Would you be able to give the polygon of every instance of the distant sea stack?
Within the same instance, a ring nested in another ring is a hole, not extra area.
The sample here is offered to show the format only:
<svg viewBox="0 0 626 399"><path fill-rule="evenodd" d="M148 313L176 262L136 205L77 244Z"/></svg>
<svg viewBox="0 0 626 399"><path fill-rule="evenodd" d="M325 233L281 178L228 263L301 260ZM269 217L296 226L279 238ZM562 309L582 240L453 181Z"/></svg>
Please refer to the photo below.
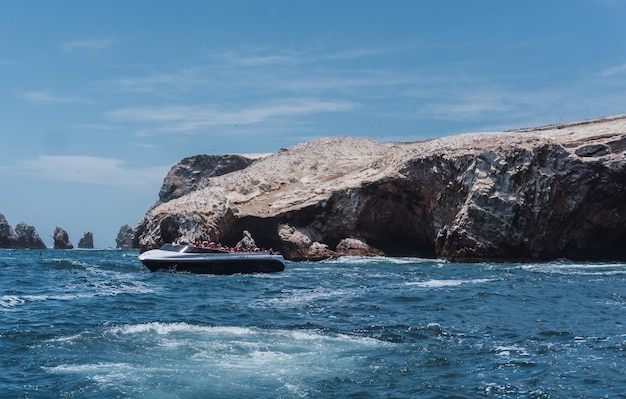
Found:
<svg viewBox="0 0 626 399"><path fill-rule="evenodd" d="M130 225L126 224L121 227L116 238L116 247L119 249L127 249L132 248L133 242L133 229Z"/></svg>
<svg viewBox="0 0 626 399"><path fill-rule="evenodd" d="M53 234L54 244L53 249L73 249L74 247L69 240L68 233L62 228L57 226L55 229Z"/></svg>
<svg viewBox="0 0 626 399"><path fill-rule="evenodd" d="M78 248L85 249L93 249L94 247L93 238L93 234L90 232L84 232L83 236L79 239L77 246Z"/></svg>
<svg viewBox="0 0 626 399"><path fill-rule="evenodd" d="M373 255L434 257L452 261L541 261L563 258L578 260L626 260L626 114L592 120L502 132L465 134L412 143L384 143L355 137L328 137L297 145L249 162L247 166L217 176L202 165L206 155L188 158L175 165L165 179L159 200L146 214L135 230L135 245L144 251L183 236L193 240L209 240L234 246L246 229L259 246L281 251L287 259L302 260L344 255Z"/></svg>
<svg viewBox="0 0 626 399"><path fill-rule="evenodd" d="M10 226L5 217L1 212L0 215L0 248L21 249L45 249L46 246L33 226L28 225L23 222L19 222L14 229Z"/></svg>
<svg viewBox="0 0 626 399"><path fill-rule="evenodd" d="M14 229L9 224L4 215L0 212L0 248L11 248L15 245L15 241L16 237Z"/></svg>
<svg viewBox="0 0 626 399"><path fill-rule="evenodd" d="M46 249L46 246L34 227L23 222L19 222L15 227L16 239L16 248L21 249Z"/></svg>

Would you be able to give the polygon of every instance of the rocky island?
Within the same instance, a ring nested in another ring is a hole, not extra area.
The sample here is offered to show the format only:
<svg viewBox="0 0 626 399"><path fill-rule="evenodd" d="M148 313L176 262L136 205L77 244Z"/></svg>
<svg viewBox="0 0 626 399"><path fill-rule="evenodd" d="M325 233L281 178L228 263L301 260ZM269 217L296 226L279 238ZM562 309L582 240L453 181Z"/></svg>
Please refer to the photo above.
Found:
<svg viewBox="0 0 626 399"><path fill-rule="evenodd" d="M68 233L61 227L57 226L53 233L54 246L52 247L55 249L73 249L74 247L72 243L70 242Z"/></svg>
<svg viewBox="0 0 626 399"><path fill-rule="evenodd" d="M116 237L116 248L121 249L127 249L132 248L133 234L133 229L130 225L126 224L121 226Z"/></svg>
<svg viewBox="0 0 626 399"><path fill-rule="evenodd" d="M145 251L181 236L194 240L208 240L232 245L240 239L242 231L248 230L259 245L281 251L288 260L320 259L340 255L374 255L435 257L453 261L528 261L567 258L575 260L626 260L626 114L592 120L494 133L471 133L418 142L386 143L356 137L327 137L293 146L262 157L200 155L182 160L166 176L158 201L135 228L133 245Z"/></svg>
<svg viewBox="0 0 626 399"><path fill-rule="evenodd" d="M79 240L77 247L81 249L94 249L93 233L86 231L83 235Z"/></svg>
<svg viewBox="0 0 626 399"><path fill-rule="evenodd" d="M25 249L45 249L46 246L34 227L19 221L14 230L9 224L4 215L0 212L0 248Z"/></svg>

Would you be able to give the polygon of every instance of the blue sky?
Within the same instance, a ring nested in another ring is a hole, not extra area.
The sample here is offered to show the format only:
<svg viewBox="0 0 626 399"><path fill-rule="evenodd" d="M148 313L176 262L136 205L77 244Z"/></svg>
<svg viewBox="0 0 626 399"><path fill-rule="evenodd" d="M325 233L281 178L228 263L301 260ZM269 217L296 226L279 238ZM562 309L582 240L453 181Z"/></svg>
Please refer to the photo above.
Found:
<svg viewBox="0 0 626 399"><path fill-rule="evenodd" d="M96 247L112 246L120 225L137 223L157 198L162 179L171 166L184 157L199 154L268 152L327 135L351 135L386 141L410 141L475 131L491 131L585 119L626 112L626 0L515 1L493 0L425 1L302 1L292 0L244 1L112 1L4 1L0 21L0 210L14 227L20 220L35 226L48 246L55 226L65 227L75 245L84 231L93 231Z"/></svg>

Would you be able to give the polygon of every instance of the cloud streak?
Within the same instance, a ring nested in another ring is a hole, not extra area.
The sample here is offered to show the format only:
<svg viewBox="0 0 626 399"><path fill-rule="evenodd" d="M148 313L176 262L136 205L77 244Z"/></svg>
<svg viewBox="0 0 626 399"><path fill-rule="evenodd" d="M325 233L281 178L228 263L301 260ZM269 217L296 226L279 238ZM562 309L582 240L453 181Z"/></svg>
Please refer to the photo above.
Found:
<svg viewBox="0 0 626 399"><path fill-rule="evenodd" d="M607 77L626 76L626 64L621 64L623 65L619 65L607 68L600 72L600 76L605 77Z"/></svg>
<svg viewBox="0 0 626 399"><path fill-rule="evenodd" d="M377 56L396 51L396 49L390 47L384 48L373 48L361 47L347 50L331 52L320 50L316 51L312 50L306 51L282 51L276 52L271 49L260 48L252 49L247 49L238 51L232 50L217 56L226 61L232 66L253 67L257 67L283 65L290 65L313 64L329 61L345 61Z"/></svg>
<svg viewBox="0 0 626 399"><path fill-rule="evenodd" d="M258 89L275 91L308 88L316 91L358 86L370 86L377 81L377 76L372 76L373 72L368 70L350 70L346 73L341 65L344 61L359 60L363 58L378 57L386 53L397 52L395 48L358 48L339 51L296 51L253 48L248 50L233 50L211 55L206 63L170 71L151 71L142 76L129 76L102 82L98 86L99 90L128 93L155 93L160 96L168 97L174 91L197 92L199 86L205 86L214 91L221 88L231 90L235 88Z"/></svg>
<svg viewBox="0 0 626 399"><path fill-rule="evenodd" d="M82 39L78 40L73 40L64 42L58 45L63 51L68 52L80 50L101 50L110 46L113 44L113 41L108 39Z"/></svg>
<svg viewBox="0 0 626 399"><path fill-rule="evenodd" d="M122 190L132 192L143 191L153 193L160 185L170 167L133 168L125 166L125 162L119 159L95 157L91 156L40 156L34 159L19 161L16 168L11 172L19 175L59 182L88 184L112 186Z"/></svg>
<svg viewBox="0 0 626 399"><path fill-rule="evenodd" d="M105 116L111 120L129 122L152 123L159 124L158 130L173 132L187 132L210 127L239 124L248 125L259 123L276 118L289 118L327 112L345 112L356 108L357 104L348 101L334 100L323 100L307 98L297 98L232 110L223 109L215 105L144 107L131 107L118 109L107 112Z"/></svg>
<svg viewBox="0 0 626 399"><path fill-rule="evenodd" d="M27 101L33 103L69 103L86 104L90 104L93 102L83 97L67 96L59 95L48 90L39 90L41 91L18 92L18 96Z"/></svg>

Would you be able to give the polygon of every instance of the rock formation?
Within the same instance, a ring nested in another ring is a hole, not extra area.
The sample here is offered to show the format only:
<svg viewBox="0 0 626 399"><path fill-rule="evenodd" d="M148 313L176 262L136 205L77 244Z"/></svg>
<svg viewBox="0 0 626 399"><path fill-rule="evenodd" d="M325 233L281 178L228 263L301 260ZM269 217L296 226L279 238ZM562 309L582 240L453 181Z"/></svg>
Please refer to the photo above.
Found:
<svg viewBox="0 0 626 399"><path fill-rule="evenodd" d="M57 226L54 231L53 235L54 243L54 249L72 249L74 248L69 239L68 233L62 228Z"/></svg>
<svg viewBox="0 0 626 399"><path fill-rule="evenodd" d="M172 167L165 178L159 193L159 203L164 203L199 189L205 187L211 177L220 176L235 171L243 169L250 165L253 161L252 159L237 155L198 155L191 157L185 158Z"/></svg>
<svg viewBox="0 0 626 399"><path fill-rule="evenodd" d="M385 143L350 137L328 137L297 145L256 160L243 169L208 177L201 171L188 170L185 176L205 176L200 184L170 181L172 172L166 177L162 193L171 191L169 187L185 187L180 196L161 196L162 200L149 210L135 230L135 245L146 251L181 236L233 245L246 229L261 247L279 249L289 260L312 259L351 254L436 257L453 261L523 261L565 258L580 260L626 259L626 115L579 122L503 132L466 134L413 143ZM201 160L186 159L185 165L199 165Z"/></svg>
<svg viewBox="0 0 626 399"><path fill-rule="evenodd" d="M93 238L93 234L90 232L84 232L83 236L79 239L77 246L78 248L85 249L93 249L94 247Z"/></svg>
<svg viewBox="0 0 626 399"><path fill-rule="evenodd" d="M244 230L242 239L235 245L235 250L240 251L253 251L257 249L258 248L254 239L253 239L251 234L246 230Z"/></svg>
<svg viewBox="0 0 626 399"><path fill-rule="evenodd" d="M33 226L28 225L23 222L19 222L14 229L10 226L5 217L1 212L0 215L0 248L23 249L45 249L46 246Z"/></svg>
<svg viewBox="0 0 626 399"><path fill-rule="evenodd" d="M121 226L116 238L116 247L119 249L127 249L132 248L133 240L134 236L133 233L133 229L130 225L126 224Z"/></svg>
<svg viewBox="0 0 626 399"><path fill-rule="evenodd" d="M13 248L15 243L16 235L14 229L10 225L3 214L0 212L0 248Z"/></svg>
<svg viewBox="0 0 626 399"><path fill-rule="evenodd" d="M47 248L45 244L34 227L27 224L23 222L20 222L16 225L15 230L16 237L15 244L15 248L22 249L45 249Z"/></svg>

